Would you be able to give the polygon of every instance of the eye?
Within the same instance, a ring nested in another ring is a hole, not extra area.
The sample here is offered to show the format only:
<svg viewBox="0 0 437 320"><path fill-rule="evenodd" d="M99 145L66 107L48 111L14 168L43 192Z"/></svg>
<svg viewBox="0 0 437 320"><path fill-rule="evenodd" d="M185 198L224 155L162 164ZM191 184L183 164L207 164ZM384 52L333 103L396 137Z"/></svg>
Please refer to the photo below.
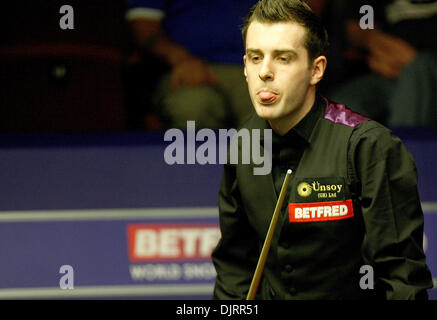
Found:
<svg viewBox="0 0 437 320"><path fill-rule="evenodd" d="M253 63L256 63L260 61L261 60L260 56L251 56L250 59Z"/></svg>
<svg viewBox="0 0 437 320"><path fill-rule="evenodd" d="M279 56L279 58L278 58L280 62L287 63L290 61L290 58L286 56Z"/></svg>

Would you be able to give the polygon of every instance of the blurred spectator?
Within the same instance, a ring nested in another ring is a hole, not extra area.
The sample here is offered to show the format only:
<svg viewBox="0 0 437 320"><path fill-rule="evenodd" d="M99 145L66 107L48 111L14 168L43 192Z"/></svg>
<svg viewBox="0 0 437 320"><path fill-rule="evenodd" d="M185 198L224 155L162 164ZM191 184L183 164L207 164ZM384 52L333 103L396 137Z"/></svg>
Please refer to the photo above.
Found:
<svg viewBox="0 0 437 320"><path fill-rule="evenodd" d="M143 89L150 93L149 100L157 113L163 116L171 127L185 128L187 120L196 120L196 127L216 128L237 126L252 114L252 106L243 72L243 62L244 48L240 30L244 17L256 0L204 0L200 1L182 0L165 1L161 0L130 0L129 9L126 16L130 22L136 43L141 50L144 58L151 61L149 72L146 76L154 82L159 81L155 90ZM169 70L161 77L153 72L156 57L168 65Z"/></svg>
<svg viewBox="0 0 437 320"><path fill-rule="evenodd" d="M369 72L344 83L330 92L329 97L335 100L344 102L357 111L391 127L410 126L429 126L437 124L437 44L433 35L437 27L437 1L429 0L382 0L378 1L370 0L355 0L347 2L345 32L351 46L360 51L349 51L349 56L362 56L367 66ZM367 12L360 13L360 8L365 5L370 5L373 9L375 21L375 29L361 29L359 21Z"/></svg>

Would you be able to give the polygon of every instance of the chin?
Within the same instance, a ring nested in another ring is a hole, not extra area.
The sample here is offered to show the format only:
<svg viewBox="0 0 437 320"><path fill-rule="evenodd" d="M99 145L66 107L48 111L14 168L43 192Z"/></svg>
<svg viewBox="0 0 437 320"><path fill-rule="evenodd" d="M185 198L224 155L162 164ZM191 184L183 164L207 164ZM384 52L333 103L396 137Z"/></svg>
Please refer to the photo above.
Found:
<svg viewBox="0 0 437 320"><path fill-rule="evenodd" d="M273 107L274 106L264 106L258 105L256 108L256 112L259 117L265 120L274 120L278 118L279 118Z"/></svg>

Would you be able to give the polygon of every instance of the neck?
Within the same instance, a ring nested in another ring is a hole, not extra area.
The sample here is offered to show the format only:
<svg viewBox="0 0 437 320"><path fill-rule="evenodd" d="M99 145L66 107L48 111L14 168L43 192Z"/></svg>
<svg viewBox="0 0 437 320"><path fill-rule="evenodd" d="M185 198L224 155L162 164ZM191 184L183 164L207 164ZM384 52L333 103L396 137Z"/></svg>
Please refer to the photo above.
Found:
<svg viewBox="0 0 437 320"><path fill-rule="evenodd" d="M311 86L308 91L304 100L300 107L296 108L297 109L285 117L278 119L273 120L269 120L269 123L274 132L280 136L284 135L299 123L308 113L311 109L314 104L315 100L316 94L315 86Z"/></svg>

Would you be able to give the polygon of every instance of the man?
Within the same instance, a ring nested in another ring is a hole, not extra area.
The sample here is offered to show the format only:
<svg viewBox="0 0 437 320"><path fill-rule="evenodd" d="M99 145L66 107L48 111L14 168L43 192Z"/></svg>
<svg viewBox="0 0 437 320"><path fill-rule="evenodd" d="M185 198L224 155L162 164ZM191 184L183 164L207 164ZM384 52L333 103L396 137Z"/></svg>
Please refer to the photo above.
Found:
<svg viewBox="0 0 437 320"><path fill-rule="evenodd" d="M220 225L222 237L212 255L217 274L214 295L215 299L244 299L248 291L287 168L292 169L293 173L278 222L257 295L257 299L358 299L367 298L406 299L427 299L426 289L432 287L432 279L426 264L422 246L423 234L423 216L417 191L415 163L404 145L383 126L343 106L316 95L316 86L322 78L327 65L326 53L328 46L327 34L319 20L304 2L293 0L261 0L250 11L243 28L246 50L244 70L250 94L256 113L243 127L250 129L273 129L272 173L268 175L253 175L253 165L231 164L225 165L219 196ZM363 281L360 270L370 270Z"/></svg>
<svg viewBox="0 0 437 320"><path fill-rule="evenodd" d="M210 0L206 1L180 0L130 0L127 18L130 22L137 45L145 52L164 61L169 67L169 71L162 78L157 87L157 91L150 99L159 113L166 119L170 127L185 128L188 120L195 120L197 128L219 128L240 126L251 115L252 111L243 72L241 57L245 52L237 26L241 24L245 15L256 0Z"/></svg>

